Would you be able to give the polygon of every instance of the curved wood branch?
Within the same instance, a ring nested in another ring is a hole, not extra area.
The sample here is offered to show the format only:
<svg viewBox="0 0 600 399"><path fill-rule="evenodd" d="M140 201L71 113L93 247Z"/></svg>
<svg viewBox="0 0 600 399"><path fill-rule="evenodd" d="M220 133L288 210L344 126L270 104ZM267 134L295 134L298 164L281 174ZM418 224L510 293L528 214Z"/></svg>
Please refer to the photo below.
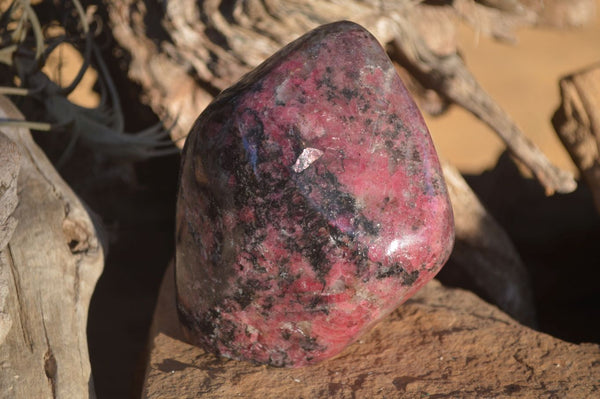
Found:
<svg viewBox="0 0 600 399"><path fill-rule="evenodd" d="M581 173L592 194L597 210L600 214L600 64L596 64L585 70L563 78L560 82L560 88L562 103L554 115L552 121L557 134Z"/></svg>
<svg viewBox="0 0 600 399"><path fill-rule="evenodd" d="M0 132L0 239L0 255L12 236L17 224L17 220L13 215L18 202L17 189L17 179L20 166L21 157L17 147L13 141ZM0 344L1 346L12 325L12 319L8 311L7 306L9 291L10 274L7 268L1 266L2 262L0 260Z"/></svg>
<svg viewBox="0 0 600 399"><path fill-rule="evenodd" d="M513 155L529 168L545 189L548 196L555 192L566 193L574 191L577 185L572 174L553 165L537 146L530 141L500 106L484 91L456 52L439 55L430 50L416 31L410 28L410 22L396 24L396 33L394 37L395 55L399 57L402 65L407 65L410 72L426 87L432 88L467 110L491 127L504 142Z"/></svg>
<svg viewBox="0 0 600 399"><path fill-rule="evenodd" d="M548 193L574 191L576 184L571 174L552 165L544 155L520 130L505 112L479 85L458 55L453 35L446 27L454 24L457 16L475 25L482 33L506 40L514 38L513 29L519 26L536 24L539 10L529 9L519 0L475 2L464 0L434 6L410 0L392 2L350 1L342 3L333 1L309 2L302 0L254 0L225 2L221 0L186 0L166 2L165 9L155 2L138 0L107 3L115 37L121 45L131 53L130 77L142 84L153 109L169 123L178 117L173 138L180 144L195 119L216 93L226 88L285 44L318 25L336 20L349 19L366 27L383 43L394 43L396 50L397 60L426 87L432 89L466 109L489 125L519 160L532 171ZM163 31L151 31L161 25ZM150 38L159 34L160 41Z"/></svg>

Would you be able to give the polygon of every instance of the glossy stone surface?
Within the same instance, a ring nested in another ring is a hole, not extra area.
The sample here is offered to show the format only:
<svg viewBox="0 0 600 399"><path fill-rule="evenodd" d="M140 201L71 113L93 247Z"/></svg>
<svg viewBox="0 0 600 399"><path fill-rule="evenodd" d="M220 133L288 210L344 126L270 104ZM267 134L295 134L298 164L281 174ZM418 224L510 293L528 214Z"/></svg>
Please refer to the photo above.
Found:
<svg viewBox="0 0 600 399"><path fill-rule="evenodd" d="M280 366L298 367L332 357L413 294L437 273L449 256L454 237L452 212L436 153L422 118L387 56L374 37L357 24L340 22L320 27L291 43L218 97L197 119L184 148L177 212L176 286L179 315L191 341L223 356Z"/></svg>

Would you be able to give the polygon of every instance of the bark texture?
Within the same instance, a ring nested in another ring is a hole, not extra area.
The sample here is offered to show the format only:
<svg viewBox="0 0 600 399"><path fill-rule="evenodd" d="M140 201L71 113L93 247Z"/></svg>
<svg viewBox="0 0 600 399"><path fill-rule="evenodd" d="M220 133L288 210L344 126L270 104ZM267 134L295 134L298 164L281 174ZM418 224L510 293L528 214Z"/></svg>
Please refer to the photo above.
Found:
<svg viewBox="0 0 600 399"><path fill-rule="evenodd" d="M13 214L18 202L17 189L17 179L20 166L20 153L15 143L2 133L0 133L0 253L4 250L16 227L17 221ZM8 269L4 267L0 267L0 344L1 346L12 325L12 320L8 312L6 303L9 293L9 276Z"/></svg>
<svg viewBox="0 0 600 399"><path fill-rule="evenodd" d="M553 125L558 135L574 162L592 193L596 208L600 214L600 63L564 78L559 83L562 100L562 104L553 116Z"/></svg>
<svg viewBox="0 0 600 399"><path fill-rule="evenodd" d="M104 253L91 219L84 206L57 173L26 129L3 127L0 136L10 138L20 154L19 172L17 182L19 200L12 216L18 223L7 245L0 252L0 324L3 316L9 318L11 324L0 346L0 398L80 398L95 397L89 360L86 333L88 305L96 282L103 268ZM0 118L23 118L7 98L0 96ZM7 296L2 297L3 288Z"/></svg>
<svg viewBox="0 0 600 399"><path fill-rule="evenodd" d="M391 2L369 1L332 1L310 2L303 0L196 1L192 0L168 1L162 4L145 0L126 0L117 2L106 1L115 39L130 54L129 77L141 84L147 100L160 117L175 124L172 137L181 144L196 117L219 91L223 90L284 45L318 25L344 19L359 23L373 33L388 50L393 59L406 69L423 93L423 100L439 113L448 101L462 106L489 125L516 157L529 167L548 193L573 191L577 185L570 174L552 165L542 152L520 130L507 114L480 86L459 55L453 30L457 20L465 20L480 32L502 40L515 41L513 30L517 27L541 22L541 14L559 3L551 1L547 7L528 6L518 0L486 1L459 0L429 4L407 0ZM588 1L573 3L574 7L588 4L587 8L595 6Z"/></svg>

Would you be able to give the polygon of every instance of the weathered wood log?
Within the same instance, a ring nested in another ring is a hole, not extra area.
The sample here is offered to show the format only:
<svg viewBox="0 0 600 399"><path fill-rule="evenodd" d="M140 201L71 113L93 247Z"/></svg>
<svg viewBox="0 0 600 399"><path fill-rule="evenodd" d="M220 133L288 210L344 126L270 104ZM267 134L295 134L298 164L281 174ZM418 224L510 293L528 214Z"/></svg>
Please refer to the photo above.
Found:
<svg viewBox="0 0 600 399"><path fill-rule="evenodd" d="M3 127L2 132L15 143L21 155L20 172L17 180L19 201L13 215L18 223L5 249L0 252L0 278L4 275L9 287L4 309L12 321L12 325L0 347L0 398L80 398L95 397L87 347L86 330L88 306L96 282L102 272L104 252L91 219L84 206L70 188L59 176L26 129ZM23 118L7 98L0 96L0 118Z"/></svg>
<svg viewBox="0 0 600 399"><path fill-rule="evenodd" d="M171 267L167 272L161 288L150 335L150 347L142 398L230 398L239 396L247 398L408 398L437 397L536 397L552 395L559 397L592 397L600 388L600 346L593 344L574 345L532 330L517 323L505 314L467 291L446 288L434 280L338 356L313 366L295 369L276 368L220 358L188 343L183 339L176 313L173 272Z"/></svg>
<svg viewBox="0 0 600 399"><path fill-rule="evenodd" d="M552 120L555 130L574 162L592 193L596 208L600 213L600 63L585 70L563 78L559 83L562 100L562 104L555 113Z"/></svg>
<svg viewBox="0 0 600 399"><path fill-rule="evenodd" d="M382 3L377 1L319 2L314 3L303 0L259 0L224 2L220 0L195 1L191 0L166 2L164 7L152 2L140 0L129 0L120 2L106 2L115 37L120 45L131 53L129 76L141 84L151 106L158 115L167 121L175 121L174 138L181 143L196 117L217 92L226 88L259 63L291 40L321 24L347 18L369 29L384 45L390 45L392 58L409 71L422 85L468 110L489 125L517 158L533 172L548 193L574 191L576 184L571 174L552 165L539 148L529 141L507 114L479 85L460 57L447 27L459 17L474 25L480 32L505 40L514 40L514 27L536 24L537 14L516 0L476 2L464 0L435 5L408 0ZM151 32L158 26L162 27L160 32ZM152 38L160 34L162 40Z"/></svg>
<svg viewBox="0 0 600 399"><path fill-rule="evenodd" d="M17 178L20 166L20 154L16 145L10 139L0 132L0 253L3 251L11 237L17 224L17 220L12 216L18 202L17 191ZM6 306L7 299L9 294L9 274L7 268L0 267L0 346L12 326L12 320L9 315Z"/></svg>
<svg viewBox="0 0 600 399"><path fill-rule="evenodd" d="M20 154L14 142L0 132L0 228L0 251L4 249L9 240L16 225L16 220L12 215L18 203L17 192L17 178L20 166Z"/></svg>

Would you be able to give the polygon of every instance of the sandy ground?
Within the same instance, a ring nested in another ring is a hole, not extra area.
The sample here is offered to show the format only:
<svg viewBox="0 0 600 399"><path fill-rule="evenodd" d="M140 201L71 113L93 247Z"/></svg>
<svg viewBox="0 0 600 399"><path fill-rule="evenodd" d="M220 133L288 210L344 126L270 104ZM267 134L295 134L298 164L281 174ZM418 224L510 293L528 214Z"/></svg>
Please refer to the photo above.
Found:
<svg viewBox="0 0 600 399"><path fill-rule="evenodd" d="M550 119L560 103L558 83L559 79L600 61L600 0L594 23L584 28L563 31L551 29L522 29L518 31L518 43L514 45L505 44L483 37L467 27L460 27L459 32L460 48L467 65L485 89L515 121L525 134L558 166L575 171L575 167L559 141L552 127ZM466 173L478 173L493 166L504 148L503 144L489 128L470 114L455 105L445 115L436 118L425 116L439 154Z"/></svg>

